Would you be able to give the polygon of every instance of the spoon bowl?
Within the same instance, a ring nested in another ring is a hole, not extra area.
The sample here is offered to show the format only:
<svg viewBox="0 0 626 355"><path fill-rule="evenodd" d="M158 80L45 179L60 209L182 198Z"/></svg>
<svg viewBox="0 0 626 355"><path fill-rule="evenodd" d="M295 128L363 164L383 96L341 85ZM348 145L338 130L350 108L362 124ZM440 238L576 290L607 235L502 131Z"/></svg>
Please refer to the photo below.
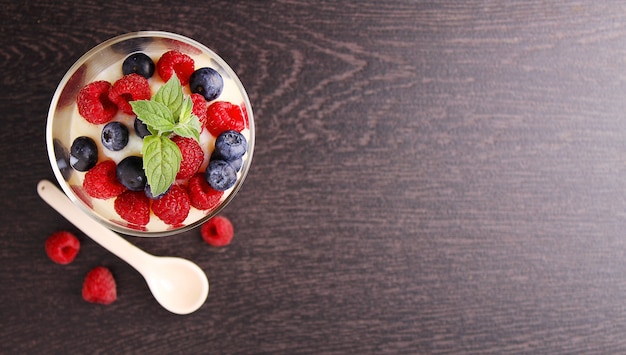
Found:
<svg viewBox="0 0 626 355"><path fill-rule="evenodd" d="M165 308L174 313L183 314L187 314L192 312L199 308L204 302L208 293L208 282L205 274L197 265L185 259L174 257L154 257L152 265L143 269L142 273L148 285L156 300Z"/></svg>
<svg viewBox="0 0 626 355"><path fill-rule="evenodd" d="M41 180L37 187L38 193L43 200L72 223L84 233L103 247L119 257L140 272L146 281L150 290L159 304L169 311L176 314L189 314L200 308L206 300L209 290L209 284L205 273L198 265L186 259L175 257L160 257L149 254L133 245L117 234L91 218L81 209L70 201L64 193L52 183L46 180Z"/></svg>

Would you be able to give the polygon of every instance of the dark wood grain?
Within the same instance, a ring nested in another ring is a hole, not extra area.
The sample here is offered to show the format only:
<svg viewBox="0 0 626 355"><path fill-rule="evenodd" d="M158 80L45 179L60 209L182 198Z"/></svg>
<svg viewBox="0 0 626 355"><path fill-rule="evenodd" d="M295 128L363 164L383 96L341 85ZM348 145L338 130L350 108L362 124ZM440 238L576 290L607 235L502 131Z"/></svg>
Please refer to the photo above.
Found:
<svg viewBox="0 0 626 355"><path fill-rule="evenodd" d="M228 1L143 4L119 1L27 2L0 1L0 75L2 206L0 217L0 353L282 353L286 354L473 353L617 354L626 352L625 194L626 186L626 12L620 2L508 2L471 0L460 2L397 1L393 2ZM253 102L258 132L252 168L243 189L223 213L235 224L236 236L231 246L216 250L203 243L197 231L160 239L129 238L131 242L157 255L176 255L192 259L206 270L212 286L209 299L200 311L184 317L170 314L155 303L139 273L83 236L80 256L69 266L54 265L44 254L43 243L51 231L74 228L37 198L34 187L40 178L52 179L44 141L46 113L55 87L71 64L94 45L116 35L145 28L178 32L206 44L225 58L240 76ZM119 299L109 307L88 304L79 297L83 275L96 264L110 267L118 282Z"/></svg>

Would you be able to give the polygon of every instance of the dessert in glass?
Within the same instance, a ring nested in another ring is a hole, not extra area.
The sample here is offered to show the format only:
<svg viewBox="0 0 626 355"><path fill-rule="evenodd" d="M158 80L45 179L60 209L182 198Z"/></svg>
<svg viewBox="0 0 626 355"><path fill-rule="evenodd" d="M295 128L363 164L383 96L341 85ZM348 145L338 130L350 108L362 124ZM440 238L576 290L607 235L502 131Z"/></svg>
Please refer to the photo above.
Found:
<svg viewBox="0 0 626 355"><path fill-rule="evenodd" d="M106 41L87 52L71 67L61 81L53 97L49 111L46 132L48 154L56 179L67 196L90 216L111 229L128 235L154 237L176 234L194 228L219 213L233 198L241 186L249 170L253 153L255 133L252 109L247 93L236 74L224 60L206 46L181 35L157 31L144 31L125 34Z"/></svg>

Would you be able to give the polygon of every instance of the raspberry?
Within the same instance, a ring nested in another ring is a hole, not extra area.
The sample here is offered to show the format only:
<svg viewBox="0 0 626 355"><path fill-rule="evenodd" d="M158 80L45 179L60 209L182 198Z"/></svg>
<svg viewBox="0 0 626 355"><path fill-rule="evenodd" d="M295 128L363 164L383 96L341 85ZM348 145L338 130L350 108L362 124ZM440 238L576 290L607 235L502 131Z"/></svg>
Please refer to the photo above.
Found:
<svg viewBox="0 0 626 355"><path fill-rule="evenodd" d="M192 112L195 115L199 118L202 129L206 125L207 103L203 96L194 92L191 96L193 105Z"/></svg>
<svg viewBox="0 0 626 355"><path fill-rule="evenodd" d="M221 133L227 130L235 130L240 132L244 129L246 124L243 112L240 106L224 101L217 101L208 106L207 112L206 128L212 135L217 136Z"/></svg>
<svg viewBox="0 0 626 355"><path fill-rule="evenodd" d="M143 191L135 191L127 190L117 197L114 202L114 209L124 220L138 226L144 226L150 221L150 200Z"/></svg>
<svg viewBox="0 0 626 355"><path fill-rule="evenodd" d="M55 263L64 265L72 262L75 258L80 248L80 243L77 237L69 231L58 231L49 236L45 243L45 251L49 258Z"/></svg>
<svg viewBox="0 0 626 355"><path fill-rule="evenodd" d="M98 303L108 305L115 301L117 297L116 284L112 274L108 268L101 266L97 266L90 271L86 276L83 283L82 292L82 296L85 301L93 303Z"/></svg>
<svg viewBox="0 0 626 355"><path fill-rule="evenodd" d="M203 240L212 246L219 247L229 245L234 235L234 229L230 220L222 216L215 216L203 224L200 229Z"/></svg>
<svg viewBox="0 0 626 355"><path fill-rule="evenodd" d="M116 174L116 165L114 161L110 160L106 160L98 164L86 173L84 178L83 185L85 192L93 198L106 199L118 196L123 193L126 189L117 179Z"/></svg>
<svg viewBox="0 0 626 355"><path fill-rule="evenodd" d="M160 199L153 201L152 206L152 210L156 216L169 225L179 225L185 220L188 215L190 208L190 204L189 197L185 189L178 185L173 185L167 193Z"/></svg>
<svg viewBox="0 0 626 355"><path fill-rule="evenodd" d="M189 179L188 188L191 206L201 210L210 210L218 206L219 203L224 192L213 189L206 181L203 173L198 173Z"/></svg>
<svg viewBox="0 0 626 355"><path fill-rule="evenodd" d="M128 101L147 100L151 99L151 92L148 80L144 77L135 73L131 73L120 78L113 84L109 93L109 99L117 105L121 111L127 114L134 114Z"/></svg>
<svg viewBox="0 0 626 355"><path fill-rule="evenodd" d="M177 50L172 50L163 54L157 63L156 68L158 74L163 81L167 82L175 72L182 86L185 85L189 82L189 78L194 71L195 67L194 60L189 56Z"/></svg>
<svg viewBox="0 0 626 355"><path fill-rule="evenodd" d="M204 153L198 142L195 139L178 136L176 136L171 139L179 148L182 155L182 159L179 171L176 176L177 179L187 179L194 175L197 172L204 160Z"/></svg>
<svg viewBox="0 0 626 355"><path fill-rule="evenodd" d="M109 122L114 117L118 110L118 108L114 102L108 98L111 88L111 84L106 81L95 81L84 86L79 92L76 99L79 114L92 124L101 124Z"/></svg>

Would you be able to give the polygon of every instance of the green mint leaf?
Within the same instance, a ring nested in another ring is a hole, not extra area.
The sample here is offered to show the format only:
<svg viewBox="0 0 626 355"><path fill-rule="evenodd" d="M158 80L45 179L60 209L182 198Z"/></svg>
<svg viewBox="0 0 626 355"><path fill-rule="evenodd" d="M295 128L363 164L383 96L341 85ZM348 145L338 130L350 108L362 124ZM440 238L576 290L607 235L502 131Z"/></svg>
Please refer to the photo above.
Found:
<svg viewBox="0 0 626 355"><path fill-rule="evenodd" d="M198 143L200 140L201 124L199 119L196 115L191 114L188 122L186 123L180 122L174 127L173 132L178 135L181 136L195 139Z"/></svg>
<svg viewBox="0 0 626 355"><path fill-rule="evenodd" d="M180 150L176 144L167 137L161 136L145 136L142 149L143 159L143 165L145 173L153 195L156 196L166 192L169 187L174 183L182 158Z"/></svg>
<svg viewBox="0 0 626 355"><path fill-rule="evenodd" d="M183 101L181 105L181 109L178 122L185 124L191 121L192 115L193 105L193 101L192 101L190 96L186 96Z"/></svg>
<svg viewBox="0 0 626 355"><path fill-rule="evenodd" d="M158 102L164 105L169 108L171 112L174 119L178 119L181 113L181 109L184 101L184 97L183 90L177 75L173 75L164 85L160 87L156 94L152 97L152 101Z"/></svg>
<svg viewBox="0 0 626 355"><path fill-rule="evenodd" d="M148 100L129 101L133 110L141 120L141 121L145 123L153 134L156 132L168 132L172 131L175 125L175 121L171 111L167 106L159 102Z"/></svg>

